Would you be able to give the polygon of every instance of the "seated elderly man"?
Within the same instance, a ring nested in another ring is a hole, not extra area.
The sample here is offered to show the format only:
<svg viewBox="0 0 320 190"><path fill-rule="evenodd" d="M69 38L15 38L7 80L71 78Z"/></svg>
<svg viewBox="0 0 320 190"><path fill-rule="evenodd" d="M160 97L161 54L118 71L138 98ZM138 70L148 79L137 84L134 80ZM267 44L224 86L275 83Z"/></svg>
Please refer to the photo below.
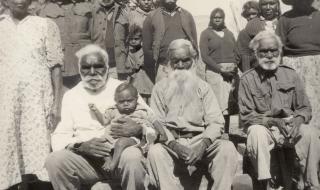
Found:
<svg viewBox="0 0 320 190"><path fill-rule="evenodd" d="M62 105L61 121L52 135L52 147L54 152L48 157L45 166L49 174L49 176L55 190L72 190L79 189L82 184L91 185L98 181L110 177L101 169L104 161L100 158L110 155L111 145L106 138L100 138L103 136L105 129L94 117L90 112L88 104L93 102L97 107L101 111L115 104L114 99L115 90L121 82L115 79L108 77L108 56L106 52L98 46L94 45L87 45L76 53L79 60L79 65L82 81L64 95ZM139 190L144 189L144 182L146 171L142 161L144 158L139 148L131 146L125 149L122 154L120 160L117 172L120 176L122 189ZM129 118L121 118L111 125L111 135L116 138L119 137L128 137L135 136L139 138L143 132L142 127ZM139 96L139 103L146 105Z"/></svg>
<svg viewBox="0 0 320 190"><path fill-rule="evenodd" d="M214 181L212 189L219 190L230 190L233 178L235 174L237 165L237 155L235 147L231 142L220 139L223 129L224 123L224 119L215 96L212 90L208 84L195 75L195 59L197 54L190 41L179 39L171 42L168 49L169 63L171 67L171 71L168 77L161 80L154 87L151 99L151 107L155 113L165 125L167 134L169 140L164 144L156 144L150 148L148 155L150 173L150 181L160 189L167 190L190 189L198 189L199 183L193 174L197 174L200 168L206 168L206 173L209 178ZM184 173L178 172L183 170L188 171Z"/></svg>
<svg viewBox="0 0 320 190"><path fill-rule="evenodd" d="M282 44L278 36L271 32L266 31L262 31L251 41L250 46L254 51L258 63L257 67L250 70L243 74L240 81L239 94L240 118L243 123L248 135L247 142L247 151L258 181L256 188L260 190L266 189L273 184L271 178L270 170L271 160L270 151L276 147L282 146L295 148L295 156L299 164L296 179L298 190L319 188L318 172L320 156L320 147L319 132L307 123L311 120L311 108L302 83L295 71L287 66L281 65Z"/></svg>

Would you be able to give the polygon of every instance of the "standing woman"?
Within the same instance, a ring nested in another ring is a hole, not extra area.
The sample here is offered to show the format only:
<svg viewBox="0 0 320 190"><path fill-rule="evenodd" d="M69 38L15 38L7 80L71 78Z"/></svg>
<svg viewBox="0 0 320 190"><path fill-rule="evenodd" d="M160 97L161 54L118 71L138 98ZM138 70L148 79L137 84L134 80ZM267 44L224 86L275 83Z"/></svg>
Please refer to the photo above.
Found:
<svg viewBox="0 0 320 190"><path fill-rule="evenodd" d="M312 106L312 119L309 125L313 125L320 129L320 78L320 36L319 38L320 30L320 12L314 8L312 6L314 0L283 0L284 4L292 5L292 9L281 16L278 23L277 33L281 38L284 45L283 54L284 52L283 64L287 65L295 69L304 83L308 97Z"/></svg>
<svg viewBox="0 0 320 190"><path fill-rule="evenodd" d="M247 43L251 41L251 37L248 34L245 29L244 29L239 32L239 34L236 43L235 53L236 55L236 61L239 68L243 73L253 67L255 61L254 57L251 53L252 50L249 47ZM260 17L260 10L259 3L256 1L251 0L253 1L247 1L243 6L241 15L249 22L249 21L258 17Z"/></svg>
<svg viewBox="0 0 320 190"><path fill-rule="evenodd" d="M0 16L0 69L1 73L0 78L0 150L0 189L6 189L21 182L23 177L27 174L31 174L36 175L39 180L48 180L47 174L44 165L45 160L50 151L50 131L52 130L59 111L59 96L61 85L61 64L63 63L62 56L61 43L58 29L54 22L47 19L29 15L27 10L32 0L5 0L10 14L4 14Z"/></svg>
<svg viewBox="0 0 320 190"><path fill-rule="evenodd" d="M229 112L228 108L229 100L232 96L231 92L233 88L234 79L236 78L237 65L235 63L234 46L235 48L235 39L232 33L225 26L224 19L225 21L225 15L224 11L220 8L215 8L211 13L210 18L209 27L202 32L200 38L200 50L202 59L206 66L205 71L205 79L211 86L219 102L219 104L224 116L228 116Z"/></svg>

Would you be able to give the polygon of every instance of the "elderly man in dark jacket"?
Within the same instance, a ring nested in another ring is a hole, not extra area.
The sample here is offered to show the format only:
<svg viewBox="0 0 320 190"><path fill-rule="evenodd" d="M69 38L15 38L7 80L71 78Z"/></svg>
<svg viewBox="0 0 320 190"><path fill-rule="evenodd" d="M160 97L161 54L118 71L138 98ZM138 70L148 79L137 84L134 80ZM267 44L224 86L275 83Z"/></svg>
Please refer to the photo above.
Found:
<svg viewBox="0 0 320 190"><path fill-rule="evenodd" d="M167 76L168 63L167 52L169 44L174 40L179 39L186 39L190 41L197 51L197 35L195 23L192 15L186 10L176 5L177 0L160 0L160 7L156 9L148 15L144 23L143 28L143 46L145 58L145 63L150 75L155 76L156 82L163 78Z"/></svg>

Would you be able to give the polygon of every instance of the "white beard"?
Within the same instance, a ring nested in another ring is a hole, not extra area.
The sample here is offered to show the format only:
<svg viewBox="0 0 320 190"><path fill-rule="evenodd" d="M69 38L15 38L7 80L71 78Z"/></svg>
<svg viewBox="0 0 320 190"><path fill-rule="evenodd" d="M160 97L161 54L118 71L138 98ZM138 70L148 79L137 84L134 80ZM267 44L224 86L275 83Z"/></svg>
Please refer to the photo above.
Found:
<svg viewBox="0 0 320 190"><path fill-rule="evenodd" d="M279 55L280 56L271 59L265 58L258 58L258 63L260 67L264 70L268 71L272 71L276 69L277 69L280 64L281 60L281 56ZM273 63L268 63L268 62L272 62Z"/></svg>
<svg viewBox="0 0 320 190"><path fill-rule="evenodd" d="M174 70L169 74L168 78L169 83L167 89L166 96L164 96L168 98L169 101L175 100L173 101L178 101L177 104L187 105L191 102L194 96L194 92L196 92L197 86L197 76L191 71L193 70Z"/></svg>
<svg viewBox="0 0 320 190"><path fill-rule="evenodd" d="M84 75L80 74L84 87L84 88L94 91L96 91L100 89L105 86L107 78L108 78L108 76L107 71L103 76L99 75L92 76L86 75L88 76L82 76ZM95 83L95 84L90 83L91 80L96 80Z"/></svg>

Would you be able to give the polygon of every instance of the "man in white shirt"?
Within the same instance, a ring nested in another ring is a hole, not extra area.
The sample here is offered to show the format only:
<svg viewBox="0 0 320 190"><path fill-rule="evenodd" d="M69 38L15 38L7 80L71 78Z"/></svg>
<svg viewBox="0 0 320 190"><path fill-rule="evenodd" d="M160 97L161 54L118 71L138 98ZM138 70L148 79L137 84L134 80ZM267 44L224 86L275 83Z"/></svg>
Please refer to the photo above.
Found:
<svg viewBox="0 0 320 190"><path fill-rule="evenodd" d="M104 111L106 108L114 105L114 93L116 88L121 82L115 79L108 77L108 55L104 50L95 45L89 45L79 50L76 55L79 59L79 65L82 81L64 95L62 103L61 121L52 135L52 147L54 152L48 157L45 166L49 174L50 179L55 190L76 189L80 189L80 185L91 185L103 179L108 179L108 175L102 170L103 160L102 158L109 155L112 147L110 143L105 138L101 138L104 133L105 128L97 121L90 111L88 105L90 103L94 103L100 111ZM116 173L118 173L121 181L122 189L128 189L132 190L136 189L140 190L144 190L144 181L146 173L142 161L144 158L140 150L135 147L129 147L123 151ZM121 118L111 125L111 135L115 138L120 137L141 136L142 132L142 127L129 118ZM139 97L139 103L146 105Z"/></svg>

